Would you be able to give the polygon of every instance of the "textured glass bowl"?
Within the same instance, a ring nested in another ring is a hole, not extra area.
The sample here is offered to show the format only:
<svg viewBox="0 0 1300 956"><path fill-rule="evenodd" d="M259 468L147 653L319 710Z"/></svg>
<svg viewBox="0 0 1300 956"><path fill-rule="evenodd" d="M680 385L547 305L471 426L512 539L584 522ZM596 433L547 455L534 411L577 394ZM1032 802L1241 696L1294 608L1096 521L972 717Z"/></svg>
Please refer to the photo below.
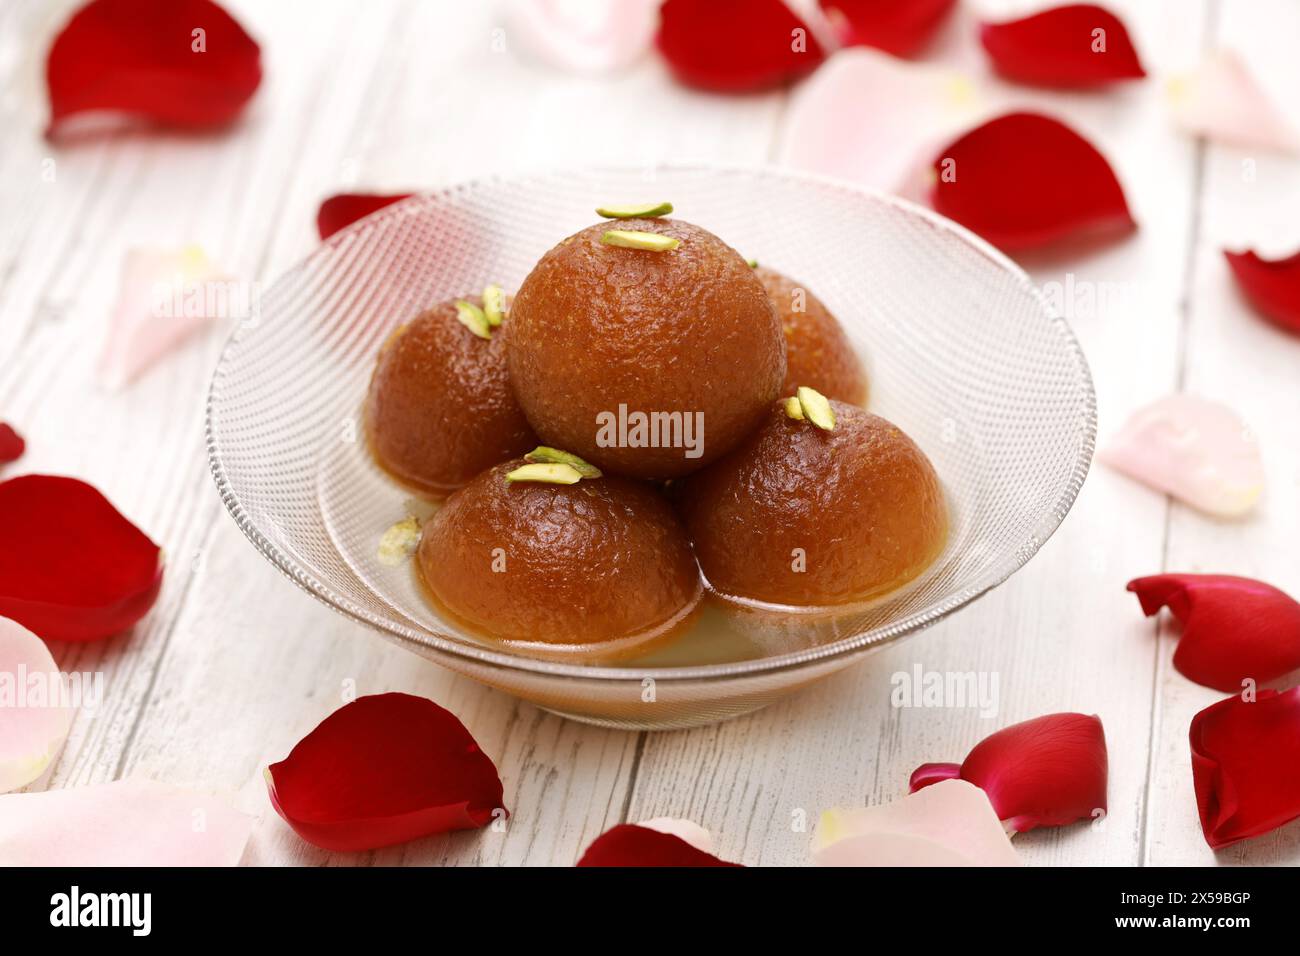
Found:
<svg viewBox="0 0 1300 956"><path fill-rule="evenodd" d="M969 232L910 204L823 179L778 170L694 166L553 172L472 182L402 201L335 235L263 294L257 315L234 333L215 372L208 408L208 445L212 470L225 506L259 551L300 586L336 609L444 666L568 716L618 727L669 728L709 722L745 713L863 658L885 643L924 628L996 586L1030 558L1064 518L1085 479L1095 440L1095 399L1086 363L1070 330L1014 264ZM597 666L531 659L460 632L439 618L423 600L411 567L387 568L376 558L379 537L410 510L410 497L371 464L360 430L360 410L375 356L388 331L432 303L495 283L514 290L540 256L561 238L594 221L596 204L671 199L680 217L708 228L743 253L805 282L838 316L868 363L872 410L902 426L932 458L954 511L950 542L932 570L902 592L870 607L829 615L755 621L747 659L680 665Z"/></svg>

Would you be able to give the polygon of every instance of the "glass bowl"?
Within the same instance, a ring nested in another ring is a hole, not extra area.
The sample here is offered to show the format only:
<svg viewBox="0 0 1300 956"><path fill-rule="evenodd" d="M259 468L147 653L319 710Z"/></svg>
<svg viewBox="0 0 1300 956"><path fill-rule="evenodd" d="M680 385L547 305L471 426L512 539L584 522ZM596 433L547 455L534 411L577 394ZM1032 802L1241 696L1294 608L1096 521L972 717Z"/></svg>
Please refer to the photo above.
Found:
<svg viewBox="0 0 1300 956"><path fill-rule="evenodd" d="M691 165L557 171L469 182L397 203L333 236L262 294L257 315L234 332L216 368L206 414L210 464L223 502L256 549L298 585L334 608L443 666L572 718L623 728L674 728L715 721L746 713L860 660L884 644L923 629L998 585L1032 556L1065 517L1086 477L1095 439L1095 398L1085 360L1071 331L1017 266L972 233L919 207L827 179L775 169ZM614 667L532 659L460 631L430 609L410 567L386 567L376 553L382 532L412 511L411 496L372 465L361 433L360 412L375 356L389 331L429 304L497 283L512 291L553 243L596 220L595 205L671 199L679 215L716 233L743 254L798 278L836 313L868 364L872 410L901 426L931 456L952 505L951 540L933 568L906 589L864 609L748 621L738 644L724 619L707 651L686 664L664 655Z"/></svg>

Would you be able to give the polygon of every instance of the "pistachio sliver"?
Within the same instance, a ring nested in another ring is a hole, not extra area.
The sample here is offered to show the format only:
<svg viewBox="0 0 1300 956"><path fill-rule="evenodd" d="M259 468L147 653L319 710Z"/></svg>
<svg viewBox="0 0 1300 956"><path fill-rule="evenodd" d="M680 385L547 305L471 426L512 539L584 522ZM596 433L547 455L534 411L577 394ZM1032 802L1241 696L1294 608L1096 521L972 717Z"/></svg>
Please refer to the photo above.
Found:
<svg viewBox="0 0 1300 956"><path fill-rule="evenodd" d="M636 218L653 218L667 215L675 209L670 201L652 204L628 205L609 205L597 207L596 213L603 218L613 219Z"/></svg>
<svg viewBox="0 0 1300 956"><path fill-rule="evenodd" d="M745 260L747 264L752 270L758 268L759 262L753 258L749 258Z"/></svg>
<svg viewBox="0 0 1300 956"><path fill-rule="evenodd" d="M414 553L419 543L421 530L420 523L414 516L408 516L387 529L381 538L378 548L377 557L381 564L391 567L400 566Z"/></svg>
<svg viewBox="0 0 1300 956"><path fill-rule="evenodd" d="M836 422L833 409L829 401L825 396L813 389L801 386L797 390L797 398L804 417L817 427L824 430L829 431L834 429Z"/></svg>
<svg viewBox="0 0 1300 956"><path fill-rule="evenodd" d="M796 420L804 420L804 415L801 404L796 396L791 396L784 401L784 410L787 417Z"/></svg>
<svg viewBox="0 0 1300 956"><path fill-rule="evenodd" d="M602 477L602 473L598 468L582 459L578 456L568 452L547 446L539 446L524 456L526 461L532 463L543 463L564 464L568 465L578 472L583 478L597 478Z"/></svg>
<svg viewBox="0 0 1300 956"><path fill-rule="evenodd" d="M455 305L458 321L465 326L474 334L483 339L491 339L491 325L483 310L479 307L465 300L456 300Z"/></svg>
<svg viewBox="0 0 1300 956"><path fill-rule="evenodd" d="M507 482L535 482L568 485L577 484L583 476L571 465L564 463L529 463L511 471L505 475Z"/></svg>
<svg viewBox="0 0 1300 956"><path fill-rule="evenodd" d="M505 298L503 290L498 286L494 284L488 286L483 290L482 297L483 306L482 310L489 325L494 328L500 326L505 314Z"/></svg>
<svg viewBox="0 0 1300 956"><path fill-rule="evenodd" d="M650 232L626 230L611 230L604 233L601 238L602 243L625 248L653 251L669 251L677 248L681 243L677 238Z"/></svg>

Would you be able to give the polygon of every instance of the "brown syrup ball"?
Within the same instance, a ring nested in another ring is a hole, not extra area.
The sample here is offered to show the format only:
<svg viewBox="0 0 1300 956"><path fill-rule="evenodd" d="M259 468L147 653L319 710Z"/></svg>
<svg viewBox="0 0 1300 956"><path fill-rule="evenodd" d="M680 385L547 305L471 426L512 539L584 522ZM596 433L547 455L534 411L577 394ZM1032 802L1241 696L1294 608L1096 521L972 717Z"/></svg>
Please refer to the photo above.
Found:
<svg viewBox="0 0 1300 956"><path fill-rule="evenodd" d="M867 376L861 360L837 319L807 287L779 272L760 265L754 271L773 303L781 322L787 348L787 369L782 394L792 394L799 385L812 388L829 398L865 406L868 390Z"/></svg>
<svg viewBox="0 0 1300 956"><path fill-rule="evenodd" d="M778 396L785 373L785 346L778 318L760 283L742 257L710 232L680 220L654 218L600 222L564 240L543 256L518 290L507 326L508 360L515 391L531 424L547 443L570 451L612 473L641 478L672 478L694 471L736 446L761 420L767 405ZM680 246L667 252L602 244L602 234L612 230L651 232L680 239Z"/></svg>
<svg viewBox="0 0 1300 956"><path fill-rule="evenodd" d="M706 581L720 596L766 603L810 607L840 605L870 599L897 588L922 572L942 552L947 532L947 509L937 477L926 455L896 426L855 406L831 401L837 422L830 432L788 417L781 401L773 405L763 426L729 456L680 483L676 496Z"/></svg>
<svg viewBox="0 0 1300 956"><path fill-rule="evenodd" d="M670 503L650 485L610 476L564 485L506 480L506 474L524 463L518 460L489 469L450 497L424 527L417 555L420 575L436 603L472 628L500 640L567 648L575 652L640 648L686 624L702 597L702 587L690 543Z"/></svg>
<svg viewBox="0 0 1300 956"><path fill-rule="evenodd" d="M505 342L499 326L488 341L477 336L458 320L454 299L427 310L394 332L382 347L370 385L365 408L366 433L370 448L380 466L400 481L426 494L442 496L462 486L486 468L531 449L538 443L511 390L505 357ZM481 305L476 296L464 300Z"/></svg>

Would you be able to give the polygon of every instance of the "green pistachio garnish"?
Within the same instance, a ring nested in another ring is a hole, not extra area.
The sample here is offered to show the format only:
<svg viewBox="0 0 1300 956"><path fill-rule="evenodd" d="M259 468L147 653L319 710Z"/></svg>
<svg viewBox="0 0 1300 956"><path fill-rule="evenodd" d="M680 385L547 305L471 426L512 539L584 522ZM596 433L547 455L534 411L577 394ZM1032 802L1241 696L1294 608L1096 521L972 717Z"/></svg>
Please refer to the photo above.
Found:
<svg viewBox="0 0 1300 956"><path fill-rule="evenodd" d="M419 544L421 529L420 523L414 516L410 516L396 523L386 530L379 543L377 555L381 564L391 567L400 566L414 553Z"/></svg>
<svg viewBox="0 0 1300 956"><path fill-rule="evenodd" d="M784 405L784 410L787 417L796 420L804 420L804 414L798 398L793 395L785 400Z"/></svg>
<svg viewBox="0 0 1300 956"><path fill-rule="evenodd" d="M494 328L500 326L505 314L505 296L503 290L498 286L494 284L487 286L482 292L483 312L489 325Z"/></svg>
<svg viewBox="0 0 1300 956"><path fill-rule="evenodd" d="M526 481L555 484L570 485L578 483L582 477L581 473L571 465L564 463L529 463L513 470L505 476L509 483Z"/></svg>
<svg viewBox="0 0 1300 956"><path fill-rule="evenodd" d="M758 263L756 259L752 258L748 258L746 261L748 266L752 269L758 268Z"/></svg>
<svg viewBox="0 0 1300 956"><path fill-rule="evenodd" d="M541 463L564 464L568 465L578 472L583 478L597 478L602 477L602 472L597 468L574 454L558 449L547 446L539 446L525 455L525 460L531 463Z"/></svg>
<svg viewBox="0 0 1300 956"><path fill-rule="evenodd" d="M808 387L799 387L796 394L804 418L810 421L818 428L828 431L834 430L836 422L833 409L828 399L820 393Z"/></svg>
<svg viewBox="0 0 1300 956"><path fill-rule="evenodd" d="M604 233L601 238L602 243L625 248L653 251L668 251L676 249L680 244L680 240L673 237L651 232L624 230L612 230Z"/></svg>
<svg viewBox="0 0 1300 956"><path fill-rule="evenodd" d="M596 212L600 217L612 219L637 218L652 218L664 216L672 212L674 207L669 201L655 204L627 205L612 205L597 207Z"/></svg>
<svg viewBox="0 0 1300 956"><path fill-rule="evenodd" d="M474 334L483 339L491 339L491 325L483 310L477 306L464 300L456 300L455 305L458 321L465 326Z"/></svg>

